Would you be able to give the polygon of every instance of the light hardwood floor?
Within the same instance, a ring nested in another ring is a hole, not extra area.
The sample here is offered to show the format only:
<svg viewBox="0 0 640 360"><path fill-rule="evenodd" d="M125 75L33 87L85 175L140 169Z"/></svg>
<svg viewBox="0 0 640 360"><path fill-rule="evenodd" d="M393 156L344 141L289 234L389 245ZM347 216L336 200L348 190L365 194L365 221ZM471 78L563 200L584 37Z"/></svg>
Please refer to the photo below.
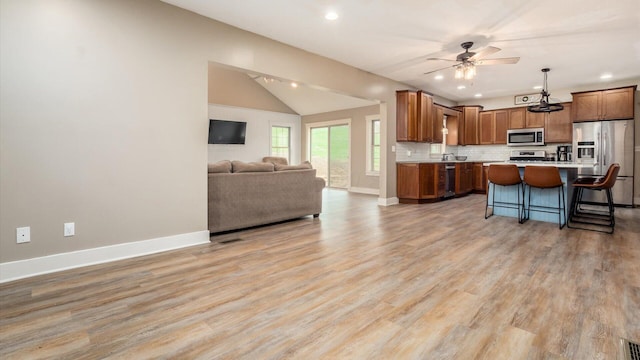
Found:
<svg viewBox="0 0 640 360"><path fill-rule="evenodd" d="M73 359L121 358L296 359L616 359L619 337L640 341L640 209L616 209L617 225L614 235L569 229L559 230L555 224L532 221L519 225L515 219L495 216L484 221L484 195L472 195L435 204L377 207L375 197L325 189L324 211L318 219L309 218L212 237L211 244L26 279L0 285L0 359L68 358Z"/></svg>

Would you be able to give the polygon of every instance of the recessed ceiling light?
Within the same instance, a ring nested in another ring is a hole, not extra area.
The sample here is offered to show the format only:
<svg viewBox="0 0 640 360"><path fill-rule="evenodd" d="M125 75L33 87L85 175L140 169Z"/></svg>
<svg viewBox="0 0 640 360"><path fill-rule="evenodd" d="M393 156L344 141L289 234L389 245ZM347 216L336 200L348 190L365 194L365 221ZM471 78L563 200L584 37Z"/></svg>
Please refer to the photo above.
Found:
<svg viewBox="0 0 640 360"><path fill-rule="evenodd" d="M445 77L443 75L439 74L440 75L437 75L433 78L437 80L441 80Z"/></svg>
<svg viewBox="0 0 640 360"><path fill-rule="evenodd" d="M330 20L334 20L338 19L338 15L337 13L333 11L330 11L325 14L325 19Z"/></svg>
<svg viewBox="0 0 640 360"><path fill-rule="evenodd" d="M456 87L458 88L456 89L461 90L466 88L466 86L462 85L460 85Z"/></svg>
<svg viewBox="0 0 640 360"><path fill-rule="evenodd" d="M532 88L538 90L543 88L543 86L541 85L537 85Z"/></svg>
<svg viewBox="0 0 640 360"><path fill-rule="evenodd" d="M296 88L298 87L298 84L294 82L291 82L291 87Z"/></svg>
<svg viewBox="0 0 640 360"><path fill-rule="evenodd" d="M606 74L602 74L600 77L600 79L608 79L612 78L612 74L608 73L604 73Z"/></svg>
<svg viewBox="0 0 640 360"><path fill-rule="evenodd" d="M482 97L482 94L480 93L478 93L474 95L476 98Z"/></svg>

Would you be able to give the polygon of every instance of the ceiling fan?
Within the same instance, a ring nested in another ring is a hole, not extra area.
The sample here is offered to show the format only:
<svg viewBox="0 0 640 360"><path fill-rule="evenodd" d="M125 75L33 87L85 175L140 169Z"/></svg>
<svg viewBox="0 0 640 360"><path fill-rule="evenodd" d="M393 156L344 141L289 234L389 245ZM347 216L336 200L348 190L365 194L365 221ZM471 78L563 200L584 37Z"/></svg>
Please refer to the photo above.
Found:
<svg viewBox="0 0 640 360"><path fill-rule="evenodd" d="M438 58L428 58L427 61L434 61L432 60L454 62L455 64L424 73L429 74L450 68L455 68L455 79L472 79L476 74L476 66L485 65L510 64L515 64L519 61L520 57L515 57L492 59L484 59L484 58L501 50L501 49L491 46L489 46L477 52L470 52L469 49L473 46L474 42L465 42L460 45L465 51L462 53L458 54L455 60Z"/></svg>

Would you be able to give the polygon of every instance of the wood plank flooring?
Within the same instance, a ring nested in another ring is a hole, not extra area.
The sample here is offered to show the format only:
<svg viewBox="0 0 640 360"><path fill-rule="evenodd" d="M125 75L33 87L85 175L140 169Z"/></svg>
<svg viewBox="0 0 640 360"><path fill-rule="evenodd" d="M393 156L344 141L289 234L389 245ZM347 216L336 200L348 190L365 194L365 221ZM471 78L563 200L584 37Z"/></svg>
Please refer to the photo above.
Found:
<svg viewBox="0 0 640 360"><path fill-rule="evenodd" d="M521 225L514 219L496 216L484 220L484 195L474 195L433 204L377 207L375 197L325 189L323 215L212 237L210 244L0 284L0 359L66 358L71 359L125 358L278 359L616 359L619 337L640 341L640 209L616 209L617 227L613 235L570 229L559 230L556 224L531 221Z"/></svg>

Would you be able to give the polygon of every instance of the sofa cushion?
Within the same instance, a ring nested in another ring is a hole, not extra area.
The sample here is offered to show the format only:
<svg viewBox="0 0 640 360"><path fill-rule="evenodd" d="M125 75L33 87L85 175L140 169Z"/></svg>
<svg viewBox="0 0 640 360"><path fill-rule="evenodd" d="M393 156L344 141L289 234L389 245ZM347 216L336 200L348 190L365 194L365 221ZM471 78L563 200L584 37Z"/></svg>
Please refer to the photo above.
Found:
<svg viewBox="0 0 640 360"><path fill-rule="evenodd" d="M211 173L230 173L232 169L232 165L231 161L227 160L223 160L215 163L209 163L208 166L208 172Z"/></svg>
<svg viewBox="0 0 640 360"><path fill-rule="evenodd" d="M232 169L233 173L254 172L274 172L274 164L269 162L254 162L246 163L241 161L233 160L232 163Z"/></svg>
<svg viewBox="0 0 640 360"><path fill-rule="evenodd" d="M304 161L304 162L298 165L282 165L276 164L275 167L275 171L299 170L312 169L312 164L308 161Z"/></svg>
<svg viewBox="0 0 640 360"><path fill-rule="evenodd" d="M267 157L263 157L262 161L265 162L273 163L275 165L279 165L277 164L284 165L288 165L288 161L287 158L283 157L265 156Z"/></svg>

